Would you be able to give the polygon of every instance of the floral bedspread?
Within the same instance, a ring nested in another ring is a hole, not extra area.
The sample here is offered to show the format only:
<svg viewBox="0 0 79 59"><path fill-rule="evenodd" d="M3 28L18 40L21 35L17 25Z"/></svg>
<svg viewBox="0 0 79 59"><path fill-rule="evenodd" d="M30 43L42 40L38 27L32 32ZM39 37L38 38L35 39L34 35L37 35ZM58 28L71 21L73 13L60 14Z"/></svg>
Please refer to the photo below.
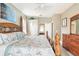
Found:
<svg viewBox="0 0 79 59"><path fill-rule="evenodd" d="M7 49L6 47L4 55L7 56L54 56L55 55L52 48L51 47L48 41L45 37L46 36L29 36L27 37L26 35L25 39L15 42L7 46Z"/></svg>

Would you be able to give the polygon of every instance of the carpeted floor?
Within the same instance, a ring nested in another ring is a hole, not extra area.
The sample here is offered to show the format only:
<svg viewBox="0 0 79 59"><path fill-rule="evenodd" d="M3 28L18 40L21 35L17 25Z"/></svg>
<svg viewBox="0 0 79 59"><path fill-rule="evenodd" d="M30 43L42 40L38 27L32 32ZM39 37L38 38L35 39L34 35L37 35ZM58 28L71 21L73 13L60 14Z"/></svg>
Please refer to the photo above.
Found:
<svg viewBox="0 0 79 59"><path fill-rule="evenodd" d="M61 56L75 56L73 55L64 48L61 46Z"/></svg>
<svg viewBox="0 0 79 59"><path fill-rule="evenodd" d="M60 45L61 49L61 56L75 56L71 54L71 53L61 46ZM55 54L55 51L53 47L52 48Z"/></svg>

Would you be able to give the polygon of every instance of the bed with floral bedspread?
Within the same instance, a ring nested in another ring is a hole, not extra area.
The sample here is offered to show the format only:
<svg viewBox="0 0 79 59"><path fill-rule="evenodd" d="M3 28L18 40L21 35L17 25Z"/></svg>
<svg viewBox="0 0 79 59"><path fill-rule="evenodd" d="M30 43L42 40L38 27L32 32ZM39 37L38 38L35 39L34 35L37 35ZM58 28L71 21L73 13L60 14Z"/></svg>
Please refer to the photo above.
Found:
<svg viewBox="0 0 79 59"><path fill-rule="evenodd" d="M7 46L5 49L4 55L7 56L54 56L55 55L52 48L51 47L48 41L45 36L42 35L38 36L32 35L34 36L25 36L25 38L21 40L15 42Z"/></svg>

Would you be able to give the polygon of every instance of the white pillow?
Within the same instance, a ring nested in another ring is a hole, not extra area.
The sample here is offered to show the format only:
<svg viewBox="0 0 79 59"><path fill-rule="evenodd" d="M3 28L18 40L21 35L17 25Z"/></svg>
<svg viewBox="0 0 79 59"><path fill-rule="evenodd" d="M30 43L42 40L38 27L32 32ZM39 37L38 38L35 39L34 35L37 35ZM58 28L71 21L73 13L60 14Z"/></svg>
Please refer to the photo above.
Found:
<svg viewBox="0 0 79 59"><path fill-rule="evenodd" d="M16 38L14 34L12 33L9 33L5 34L1 34L2 36L3 43L8 43L14 40L15 39L16 41L15 37Z"/></svg>
<svg viewBox="0 0 79 59"><path fill-rule="evenodd" d="M2 35L0 33L0 44L3 44Z"/></svg>
<svg viewBox="0 0 79 59"><path fill-rule="evenodd" d="M0 36L0 44L4 43L8 43L12 41L19 40L20 40L24 39L25 35L25 33L21 32L12 32L14 33L9 33L5 34L1 33Z"/></svg>
<svg viewBox="0 0 79 59"><path fill-rule="evenodd" d="M8 33L10 34L5 34L7 37L7 39L9 42L13 40L14 39L13 36L15 36L11 34L13 33Z"/></svg>
<svg viewBox="0 0 79 59"><path fill-rule="evenodd" d="M8 43L9 42L8 39L8 35L6 34L2 34L2 37L3 43Z"/></svg>
<svg viewBox="0 0 79 59"><path fill-rule="evenodd" d="M12 38L11 39L11 41L17 40L17 36L15 32L11 33L10 32L10 37L8 39Z"/></svg>
<svg viewBox="0 0 79 59"><path fill-rule="evenodd" d="M24 39L24 38L26 34L22 32L17 32L15 33L17 37L17 40L21 40Z"/></svg>

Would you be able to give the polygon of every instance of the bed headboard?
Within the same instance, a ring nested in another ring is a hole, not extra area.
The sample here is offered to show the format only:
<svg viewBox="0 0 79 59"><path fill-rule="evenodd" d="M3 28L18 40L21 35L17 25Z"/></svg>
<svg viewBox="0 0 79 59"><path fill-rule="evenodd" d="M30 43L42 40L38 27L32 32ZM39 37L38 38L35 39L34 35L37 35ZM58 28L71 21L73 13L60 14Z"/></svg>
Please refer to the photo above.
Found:
<svg viewBox="0 0 79 59"><path fill-rule="evenodd" d="M0 25L0 33L6 33L17 32L21 31L21 30L20 26L19 26L15 24L6 22L4 23L1 22Z"/></svg>

